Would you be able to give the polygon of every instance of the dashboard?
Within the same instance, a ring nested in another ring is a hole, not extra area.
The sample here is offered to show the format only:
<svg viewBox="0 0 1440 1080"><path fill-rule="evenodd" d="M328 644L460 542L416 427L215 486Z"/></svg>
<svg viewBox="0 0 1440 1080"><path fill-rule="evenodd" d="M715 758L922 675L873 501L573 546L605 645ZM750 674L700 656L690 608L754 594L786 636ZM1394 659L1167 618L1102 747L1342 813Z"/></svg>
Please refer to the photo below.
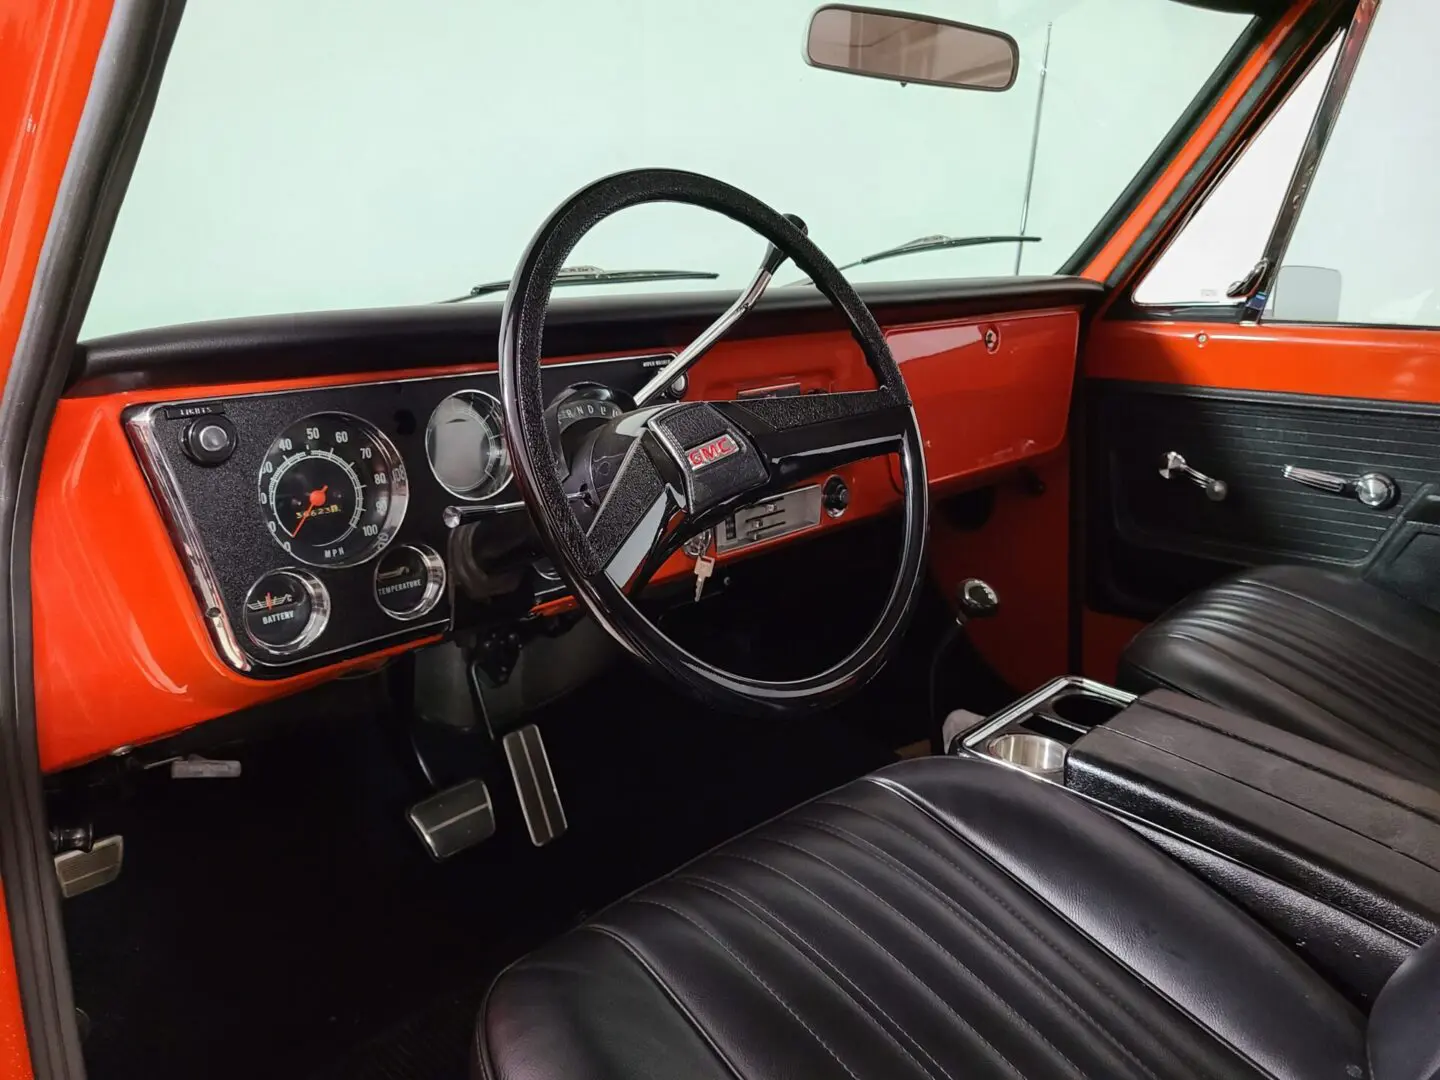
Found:
<svg viewBox="0 0 1440 1080"><path fill-rule="evenodd" d="M46 771L68 767L357 672L454 634L514 630L574 607L567 587L540 550L510 471L494 359L498 304L253 319L142 332L82 345L72 386L56 410L42 466L33 523L31 574L40 755ZM922 295L902 285L865 288L914 399L934 494L991 482L1064 442L1081 318L1101 293L1095 284L1059 278L957 284ZM543 384L556 443L604 420L734 297L692 293L683 297L555 302L547 325ZM867 389L874 383L857 346L818 295L798 290L763 303L668 392L673 401ZM899 471L883 457L804 479L789 494L738 513L716 531L716 556L723 565L890 511L900 504ZM656 574L651 587L689 594L692 562L681 552Z"/></svg>

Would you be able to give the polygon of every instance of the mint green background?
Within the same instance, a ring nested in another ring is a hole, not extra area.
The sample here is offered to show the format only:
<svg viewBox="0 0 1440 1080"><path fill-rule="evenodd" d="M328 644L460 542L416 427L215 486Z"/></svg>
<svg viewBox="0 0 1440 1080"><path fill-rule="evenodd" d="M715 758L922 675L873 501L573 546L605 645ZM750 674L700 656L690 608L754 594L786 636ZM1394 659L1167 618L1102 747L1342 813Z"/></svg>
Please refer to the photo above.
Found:
<svg viewBox="0 0 1440 1080"><path fill-rule="evenodd" d="M1017 231L1047 22L1053 24L1053 44L1028 232L1045 240L1025 250L1024 272L1050 273L1075 249L1182 112L1245 26L1245 19L1162 0L914 0L905 8L998 28L1018 38L1023 56L1017 84L1004 94L908 86L811 69L802 60L803 33L817 0L411 0L190 0L85 326L85 335L215 317L420 302L462 293L475 282L507 277L533 230L565 195L606 172L640 166L681 167L713 174L809 221L813 238L839 262L925 234ZM608 267L709 267L737 286L749 276L764 244L742 227L695 209L655 205L617 215L585 239L573 260ZM855 271L856 281L1012 274L1016 249L1006 248L916 256Z"/></svg>

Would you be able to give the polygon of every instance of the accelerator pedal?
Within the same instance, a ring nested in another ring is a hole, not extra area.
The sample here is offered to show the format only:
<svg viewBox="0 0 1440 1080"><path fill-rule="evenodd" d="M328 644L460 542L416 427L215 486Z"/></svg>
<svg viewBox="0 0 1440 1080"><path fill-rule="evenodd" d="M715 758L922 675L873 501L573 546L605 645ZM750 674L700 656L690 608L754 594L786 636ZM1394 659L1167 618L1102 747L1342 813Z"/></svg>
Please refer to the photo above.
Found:
<svg viewBox="0 0 1440 1080"><path fill-rule="evenodd" d="M533 723L509 732L502 741L531 840L537 846L545 846L566 833L568 826L540 731Z"/></svg>

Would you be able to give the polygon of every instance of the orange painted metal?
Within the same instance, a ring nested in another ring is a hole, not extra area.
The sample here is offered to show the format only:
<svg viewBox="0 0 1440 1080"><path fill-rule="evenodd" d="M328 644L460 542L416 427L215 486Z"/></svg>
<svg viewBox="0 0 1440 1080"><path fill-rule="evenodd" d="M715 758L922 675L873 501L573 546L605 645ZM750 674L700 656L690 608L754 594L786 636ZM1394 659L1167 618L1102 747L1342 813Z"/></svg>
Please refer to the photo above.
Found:
<svg viewBox="0 0 1440 1080"><path fill-rule="evenodd" d="M0 8L0 386L5 383L22 327L40 255L109 18L109 0L7 0ZM33 1077L7 916L0 897L0 1076L21 1080Z"/></svg>
<svg viewBox="0 0 1440 1080"><path fill-rule="evenodd" d="M1281 325L1242 326L1113 321L1095 324L1085 349L1087 377L1407 402L1440 402L1440 336L1431 330Z"/></svg>
<svg viewBox="0 0 1440 1080"><path fill-rule="evenodd" d="M119 415L134 395L62 400L56 414L40 477L31 553L37 715L42 766L50 770L188 727L207 719L289 694L373 662L370 656L290 679L265 681L244 678L223 665L212 647L188 580L124 434Z"/></svg>
<svg viewBox="0 0 1440 1080"><path fill-rule="evenodd" d="M1172 195L1184 177L1210 147L1231 115L1239 105L1264 67L1271 62L1282 43L1294 31L1301 16L1317 0L1296 0L1238 72L1191 136L1105 245L1081 272L1082 276L1102 282L1108 278ZM1208 175L1195 190L1194 197L1198 197L1210 180ZM1212 165L1212 172L1223 164L1218 160ZM1183 211L1175 220L1184 221Z"/></svg>
<svg viewBox="0 0 1440 1080"><path fill-rule="evenodd" d="M231 671L214 653L184 571L122 430L120 415L130 404L239 394L436 373L412 370L349 378L326 377L65 398L57 411L39 482L32 554L35 612L37 705L43 766L52 771L312 686L375 660L369 656L285 680L255 681ZM915 389L930 454L943 465L942 480L949 485L1039 453L1063 435L1063 414L1073 377L1076 313L1065 311L893 329L891 336ZM690 398L729 398L747 390L796 382L805 390L861 389L874 384L857 346L847 333L816 333L720 343L691 373ZM819 530L840 528L898 505L899 493L885 460L870 460L838 470L853 491L850 509L840 521L824 518ZM690 574L690 563L678 555L656 577L661 582ZM983 331L994 326L1004 344L998 357L984 353ZM748 557L785 538L728 557Z"/></svg>
<svg viewBox="0 0 1440 1080"><path fill-rule="evenodd" d="M1069 494L1068 449L1063 448L1043 461L1032 463L1046 490L1037 496L1014 482L998 484L991 518L979 529L961 528L949 523L941 510L932 519L931 575L953 606L956 585L969 576L983 578L995 588L1001 600L1000 616L971 623L966 632L979 651L1012 686L1021 690L1036 687L1068 669L1067 647Z"/></svg>
<svg viewBox="0 0 1440 1080"><path fill-rule="evenodd" d="M3 890L0 890L0 1074L9 1080L29 1080L33 1075L29 1054L20 993Z"/></svg>
<svg viewBox="0 0 1440 1080"><path fill-rule="evenodd" d="M110 4L101 0L9 0L0 7L0 384L7 373L29 299L33 278L109 17Z"/></svg>
<svg viewBox="0 0 1440 1080"><path fill-rule="evenodd" d="M896 329L886 337L914 399L932 488L941 492L1057 449L1065 436L1079 332L1079 310L1059 309L988 320L942 323Z"/></svg>
<svg viewBox="0 0 1440 1080"><path fill-rule="evenodd" d="M267 681L247 679L227 668L214 652L182 566L134 460L119 419L129 395L62 401L54 422L39 485L31 555L35 649L36 703L42 766L48 771L188 727L207 719L293 693L374 662L372 655L290 679Z"/></svg>

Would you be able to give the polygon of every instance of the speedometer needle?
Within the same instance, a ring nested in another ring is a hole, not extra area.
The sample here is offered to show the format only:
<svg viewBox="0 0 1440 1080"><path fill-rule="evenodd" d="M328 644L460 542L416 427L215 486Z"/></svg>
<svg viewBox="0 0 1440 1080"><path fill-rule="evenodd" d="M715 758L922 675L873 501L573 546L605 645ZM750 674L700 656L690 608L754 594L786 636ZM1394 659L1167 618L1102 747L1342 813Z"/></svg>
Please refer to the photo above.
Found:
<svg viewBox="0 0 1440 1080"><path fill-rule="evenodd" d="M301 516L294 529L291 533L292 539L296 536L305 522L317 508L326 504L328 484L319 489L313 490L308 494L309 505Z"/></svg>

